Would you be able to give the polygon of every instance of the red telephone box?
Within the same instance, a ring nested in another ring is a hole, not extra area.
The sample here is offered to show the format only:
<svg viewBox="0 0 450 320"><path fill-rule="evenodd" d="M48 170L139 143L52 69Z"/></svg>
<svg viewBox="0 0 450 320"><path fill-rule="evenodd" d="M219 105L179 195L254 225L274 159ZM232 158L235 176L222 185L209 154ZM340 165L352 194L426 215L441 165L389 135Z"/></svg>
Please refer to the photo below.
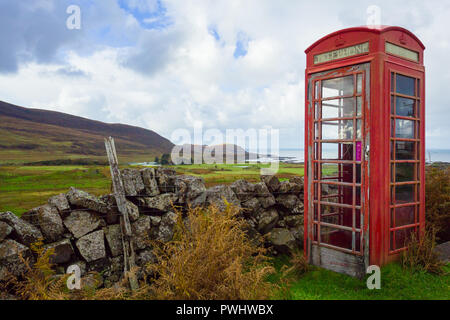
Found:
<svg viewBox="0 0 450 320"><path fill-rule="evenodd" d="M305 123L305 254L310 263L329 269L361 278L369 265L383 265L399 257L412 233L420 234L424 229L424 200L425 130L424 81L425 77L423 61L424 46L418 38L408 30L398 27L383 26L375 28L365 27L349 28L329 34L316 42L307 49Z"/></svg>

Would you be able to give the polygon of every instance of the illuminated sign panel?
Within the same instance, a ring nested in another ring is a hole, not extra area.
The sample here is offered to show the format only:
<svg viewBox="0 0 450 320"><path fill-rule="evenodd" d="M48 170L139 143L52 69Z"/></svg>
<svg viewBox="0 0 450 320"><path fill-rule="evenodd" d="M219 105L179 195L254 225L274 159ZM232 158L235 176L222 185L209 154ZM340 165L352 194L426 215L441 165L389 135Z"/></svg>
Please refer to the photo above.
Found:
<svg viewBox="0 0 450 320"><path fill-rule="evenodd" d="M331 61L348 57L369 52L369 42L364 42L366 43L363 43L352 46L331 51L320 54L314 56L314 64L317 64Z"/></svg>
<svg viewBox="0 0 450 320"><path fill-rule="evenodd" d="M385 51L388 53L404 58L418 62L419 62L419 53L405 48L388 42L386 42L385 45Z"/></svg>

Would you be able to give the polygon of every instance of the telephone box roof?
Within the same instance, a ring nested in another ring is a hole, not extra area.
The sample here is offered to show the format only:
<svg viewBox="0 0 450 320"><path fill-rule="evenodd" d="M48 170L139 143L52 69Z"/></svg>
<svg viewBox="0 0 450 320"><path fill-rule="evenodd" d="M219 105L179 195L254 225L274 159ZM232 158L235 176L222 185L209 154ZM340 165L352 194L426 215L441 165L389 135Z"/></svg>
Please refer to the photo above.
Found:
<svg viewBox="0 0 450 320"><path fill-rule="evenodd" d="M422 49L426 49L424 45L413 33L406 29L401 27L395 26L389 26L381 25L379 26L365 26L353 27L340 30L336 31L325 36L315 42L305 50L306 54L310 52L316 46L326 40L332 37L337 35L342 34L353 32L368 32L377 34L381 35L382 34L389 31L400 31L405 33L412 37L421 47Z"/></svg>

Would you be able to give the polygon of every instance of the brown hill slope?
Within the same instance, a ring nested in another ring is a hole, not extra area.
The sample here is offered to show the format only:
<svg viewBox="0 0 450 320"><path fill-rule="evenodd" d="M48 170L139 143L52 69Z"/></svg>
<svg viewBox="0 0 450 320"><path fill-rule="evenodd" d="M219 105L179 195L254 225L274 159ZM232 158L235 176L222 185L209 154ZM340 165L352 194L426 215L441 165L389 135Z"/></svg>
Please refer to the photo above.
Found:
<svg viewBox="0 0 450 320"><path fill-rule="evenodd" d="M169 140L162 137L153 131L137 127L120 124L109 124L59 112L45 110L24 108L0 101L0 163L23 163L47 160L88 158L98 160L105 160L104 137L111 136L115 138L116 146L120 161L150 161L164 153L170 153L173 145Z"/></svg>

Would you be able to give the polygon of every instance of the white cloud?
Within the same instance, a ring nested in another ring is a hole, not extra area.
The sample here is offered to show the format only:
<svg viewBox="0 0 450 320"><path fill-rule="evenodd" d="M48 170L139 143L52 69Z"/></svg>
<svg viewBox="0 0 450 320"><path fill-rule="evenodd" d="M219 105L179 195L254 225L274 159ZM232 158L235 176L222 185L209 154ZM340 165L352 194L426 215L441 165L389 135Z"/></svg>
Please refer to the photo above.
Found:
<svg viewBox="0 0 450 320"><path fill-rule="evenodd" d="M363 1L355 5L346 2L324 1L317 2L293 1L280 2L253 0L193 1L162 1L173 24L163 30L142 30L134 17L116 7L88 8L86 16L90 19L85 31L84 40L90 37L93 44L91 51L72 49L67 53L63 63L41 64L36 63L22 64L17 74L0 74L0 99L25 106L52 109L110 122L120 122L146 127L168 137L177 128L189 127L195 120L207 127L216 127L224 131L228 128L259 128L270 126L281 129L281 147L303 146L305 48L316 40L330 32L353 25L363 25L366 20L366 9L370 2ZM406 7L393 2L381 1L382 23L403 25L416 33L426 44L428 123L429 138L427 142L430 147L450 147L447 137L450 133L444 115L448 113L450 99L444 95L450 78L448 57L449 38L447 32L450 9L448 4L427 4L417 1L412 2ZM248 41L247 54L237 59L233 56L237 42L243 33ZM131 1L129 6L145 12L156 10L156 1ZM107 25L111 26L106 40L98 40L96 30L103 30ZM70 77L64 70L74 71L79 76ZM217 34L217 39L211 32L212 27ZM95 16L103 17L95 22Z"/></svg>

